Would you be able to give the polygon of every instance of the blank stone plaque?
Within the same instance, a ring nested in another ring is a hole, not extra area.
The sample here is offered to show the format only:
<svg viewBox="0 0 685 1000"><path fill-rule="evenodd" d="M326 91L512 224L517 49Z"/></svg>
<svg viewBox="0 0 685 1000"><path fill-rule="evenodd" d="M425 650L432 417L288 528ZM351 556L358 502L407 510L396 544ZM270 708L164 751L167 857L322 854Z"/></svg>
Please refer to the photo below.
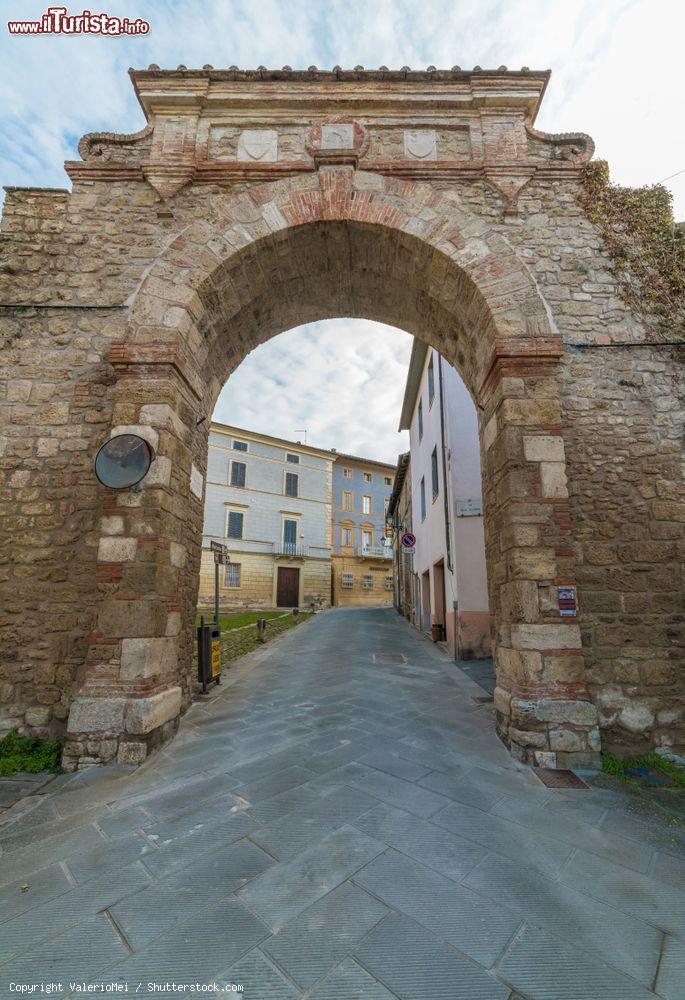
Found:
<svg viewBox="0 0 685 1000"><path fill-rule="evenodd" d="M321 131L321 148L325 150L338 149L352 149L354 145L354 128L353 124L331 124L327 125L323 125Z"/></svg>

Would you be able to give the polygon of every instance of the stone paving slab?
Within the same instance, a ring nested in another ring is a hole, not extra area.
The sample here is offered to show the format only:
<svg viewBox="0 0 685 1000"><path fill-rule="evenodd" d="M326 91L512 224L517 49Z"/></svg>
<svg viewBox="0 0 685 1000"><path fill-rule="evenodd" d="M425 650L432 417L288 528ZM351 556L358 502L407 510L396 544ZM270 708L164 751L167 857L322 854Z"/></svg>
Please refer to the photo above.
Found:
<svg viewBox="0 0 685 1000"><path fill-rule="evenodd" d="M665 939L656 986L656 992L668 1000L681 1000L684 994L685 974L685 944L683 940L669 936Z"/></svg>
<svg viewBox="0 0 685 1000"><path fill-rule="evenodd" d="M484 970L479 969L407 917L393 913L368 935L354 953L359 963L399 997L414 1000L508 1000L510 989L488 975Z"/></svg>
<svg viewBox="0 0 685 1000"><path fill-rule="evenodd" d="M584 948L608 964L628 974L647 987L653 982L662 944L662 934L655 927L586 895L569 885L551 879L531 869L523 867L501 856L489 855L469 874L464 883L495 904L504 905L530 923L552 932L561 939Z"/></svg>
<svg viewBox="0 0 685 1000"><path fill-rule="evenodd" d="M228 896L247 881L273 866L274 860L249 841L242 840L216 851L207 853L205 857L165 878L162 882L151 886L111 907L111 913L133 950L138 950L167 931L174 924L187 921L213 904Z"/></svg>
<svg viewBox="0 0 685 1000"><path fill-rule="evenodd" d="M60 864L55 863L38 871L27 879L22 879L3 887L0 891L0 926L2 921L8 920L48 901L70 890L72 886L64 870Z"/></svg>
<svg viewBox="0 0 685 1000"><path fill-rule="evenodd" d="M647 1000L655 995L632 980L580 950L537 928L526 927L501 962L497 971L499 978L519 990L524 996L542 1000L600 1000Z"/></svg>
<svg viewBox="0 0 685 1000"><path fill-rule="evenodd" d="M459 881L472 870L479 861L486 856L487 851L473 842L459 838L451 833L413 815L383 803L353 821L353 825L375 839L411 857L452 880Z"/></svg>
<svg viewBox="0 0 685 1000"><path fill-rule="evenodd" d="M28 951L19 958L0 967L0 996L13 996L10 984L28 984L37 982L62 983L65 988L60 991L55 990L51 995L63 995L69 992L68 983L72 981L89 980L117 961L125 958L127 953L123 942L110 922L103 915L96 915L82 921L75 927L45 943Z"/></svg>
<svg viewBox="0 0 685 1000"><path fill-rule="evenodd" d="M250 835L254 841L279 860L289 860L306 850L309 846L340 827L352 822L359 816L377 805L378 800L357 789L340 786L310 805L287 814L268 826L256 830Z"/></svg>
<svg viewBox="0 0 685 1000"><path fill-rule="evenodd" d="M104 838L93 825L78 827L53 837L44 838L24 849L18 848L0 858L0 885L5 885L19 879L28 880L33 873L77 851L98 847L103 844Z"/></svg>
<svg viewBox="0 0 685 1000"><path fill-rule="evenodd" d="M562 880L594 898L652 924L668 933L685 938L685 896L679 888L660 881L655 881L646 876L582 851L578 851L563 871Z"/></svg>
<svg viewBox="0 0 685 1000"><path fill-rule="evenodd" d="M179 924L141 950L108 969L108 980L128 984L131 995L139 982L166 983L189 985L196 983L211 983L230 965L252 949L268 936L269 930L260 920L234 897L206 909L189 923ZM155 996L179 998L179 991L155 991Z"/></svg>
<svg viewBox="0 0 685 1000"><path fill-rule="evenodd" d="M284 926L261 946L301 989L308 990L349 953L376 924L388 914L388 908L358 886L345 882Z"/></svg>
<svg viewBox="0 0 685 1000"><path fill-rule="evenodd" d="M328 612L272 648L235 663L217 695L190 708L175 740L139 769L117 766L60 776L0 816L0 969L45 980L53 969L76 978L186 983L242 980L247 1000L398 1000L572 1000L656 996L680 1000L685 958L685 836L660 801L660 812L633 815L634 797L605 781L580 792L544 787L530 770L513 761L493 733L492 711L471 701L482 690L390 610L360 609ZM400 670L370 662L376 649L402 653L407 661Z"/></svg>
<svg viewBox="0 0 685 1000"><path fill-rule="evenodd" d="M239 898L250 905L258 914L274 928L280 927L293 917L335 888L383 850L383 845L355 829L347 826L336 831L292 860L275 868L239 892Z"/></svg>
<svg viewBox="0 0 685 1000"><path fill-rule="evenodd" d="M302 995L301 991L290 983L265 955L257 948L235 963L228 972L219 974L216 978L216 984L221 989L230 988L229 996L233 991L233 987L242 986L242 992L233 994L247 1000L298 1000Z"/></svg>
<svg viewBox="0 0 685 1000"><path fill-rule="evenodd" d="M1 924L0 945L0 963L26 951L29 946L35 945L75 926L83 920L115 904L120 900L145 888L150 884L150 879L140 866L135 864L115 872L109 873L78 887Z"/></svg>
<svg viewBox="0 0 685 1000"><path fill-rule="evenodd" d="M487 968L492 965L521 924L522 918L497 902L490 902L464 885L457 885L410 858L390 849L354 875L354 882L382 900L387 906L408 916L438 937Z"/></svg>
<svg viewBox="0 0 685 1000"><path fill-rule="evenodd" d="M392 993L352 959L347 959L334 969L332 973L309 994L310 1000L393 1000L398 994Z"/></svg>
<svg viewBox="0 0 685 1000"><path fill-rule="evenodd" d="M524 866L532 867L549 874L557 874L572 854L572 847L524 829L520 826L466 805L453 803L431 818L436 824L491 851L502 854Z"/></svg>

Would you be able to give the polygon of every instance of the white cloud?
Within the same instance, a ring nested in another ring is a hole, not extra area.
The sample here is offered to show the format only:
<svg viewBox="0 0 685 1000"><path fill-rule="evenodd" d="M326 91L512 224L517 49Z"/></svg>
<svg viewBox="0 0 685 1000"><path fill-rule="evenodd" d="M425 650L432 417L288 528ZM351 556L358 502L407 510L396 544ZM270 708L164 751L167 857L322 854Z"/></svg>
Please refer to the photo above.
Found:
<svg viewBox="0 0 685 1000"><path fill-rule="evenodd" d="M307 441L314 445L392 462L408 447L407 434L397 432L412 338L402 331L379 323L354 319L337 319L298 327L273 339L252 352L231 377L218 398L213 419L288 439L303 440L303 435L295 432L307 428Z"/></svg>

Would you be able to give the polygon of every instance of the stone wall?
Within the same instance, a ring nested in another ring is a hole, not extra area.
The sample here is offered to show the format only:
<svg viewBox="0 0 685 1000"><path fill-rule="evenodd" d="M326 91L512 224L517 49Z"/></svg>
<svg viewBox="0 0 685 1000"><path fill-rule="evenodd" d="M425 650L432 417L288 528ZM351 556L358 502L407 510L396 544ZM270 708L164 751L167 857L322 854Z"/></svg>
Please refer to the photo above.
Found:
<svg viewBox="0 0 685 1000"><path fill-rule="evenodd" d="M319 162L326 152L306 142L292 146L301 163L193 165L169 158L165 175L149 134L120 150L114 138L87 141L84 162L69 164L72 192L9 189L3 215L0 278L0 463L2 679L3 727L20 724L38 733L62 734L77 690L82 700L70 723L73 763L119 756L133 760L170 735L190 697L189 664L200 558L201 503L187 498L191 462L204 477L207 429L195 417L209 414L224 379L257 342L298 323L343 314L384 320L425 338L458 368L480 402L490 594L497 625L500 730L522 756L591 752L598 744L588 686L609 746L664 743L683 748L684 732L682 629L683 591L682 371L675 349L653 344L650 323L624 305L602 241L578 204L580 172L568 148L587 139L526 134L523 98L510 117L521 164L512 172L505 128L462 100L454 114L469 118L460 135L438 135L435 158L451 148L457 160L417 164L396 137L374 130L371 173L360 145L336 154L346 172ZM133 425L154 436L159 457L143 491L114 494L98 486L92 472L93 454L114 428ZM554 587L571 579L579 585L580 626L560 621ZM504 105L532 79L506 73ZM123 654L139 663L125 684L120 674ZM372 86L362 79L353 93L362 101ZM201 289L188 287L199 270L208 276ZM319 578L305 582L306 595L320 592ZM417 80L427 93L439 84Z"/></svg>

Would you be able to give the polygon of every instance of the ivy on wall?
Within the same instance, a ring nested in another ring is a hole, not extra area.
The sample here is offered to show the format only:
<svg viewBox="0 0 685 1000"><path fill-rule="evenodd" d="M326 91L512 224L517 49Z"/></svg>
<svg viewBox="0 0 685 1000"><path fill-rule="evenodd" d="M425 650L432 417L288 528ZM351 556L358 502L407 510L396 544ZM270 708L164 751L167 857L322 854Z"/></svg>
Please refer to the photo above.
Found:
<svg viewBox="0 0 685 1000"><path fill-rule="evenodd" d="M598 160L590 163L584 169L581 202L588 217L599 229L612 259L623 297L630 306L645 316L655 332L655 340L685 339L685 228L674 225L670 191L659 185L631 188L610 184L607 161Z"/></svg>

